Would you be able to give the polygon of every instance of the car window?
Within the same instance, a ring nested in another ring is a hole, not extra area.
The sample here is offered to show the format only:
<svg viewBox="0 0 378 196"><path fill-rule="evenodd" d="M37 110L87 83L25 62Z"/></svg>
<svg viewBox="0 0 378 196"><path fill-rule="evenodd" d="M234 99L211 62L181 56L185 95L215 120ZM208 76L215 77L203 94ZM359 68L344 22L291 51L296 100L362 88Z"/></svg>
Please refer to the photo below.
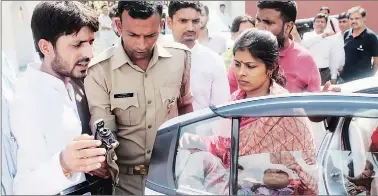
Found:
<svg viewBox="0 0 378 196"><path fill-rule="evenodd" d="M293 195L318 195L318 186L317 188L318 177L316 151L316 143L314 133L324 130L318 130L316 126L311 126L311 121L306 117L292 117L267 117L242 119L240 127L239 144L239 163L240 167L238 175L239 194L248 193L255 195Z"/></svg>
<svg viewBox="0 0 378 196"><path fill-rule="evenodd" d="M184 193L198 194L205 192L212 194L228 194L229 178L230 173L228 168L223 165L223 160L228 158L230 155L231 140L230 142L231 132L231 120L219 117L201 121L185 126L180 129L180 136L178 144L176 159L176 165L175 170L177 186L178 190L191 190Z"/></svg>
<svg viewBox="0 0 378 196"><path fill-rule="evenodd" d="M376 105L372 105L372 98L366 97L356 97L352 102L343 100L327 101L333 97L320 97L326 104L309 104L301 101L276 103L276 100L264 100L264 105L260 105L259 100L250 103L241 102L229 108L220 108L214 112L223 116L238 116L237 120L232 121L226 118L217 117L194 123L181 127L176 158L176 182L179 193L205 193L222 195L231 193L270 195L281 194L312 195L336 193L341 195L348 192L335 192L332 178L334 167L331 160L333 155L327 154L328 151L349 152L353 160L358 159L357 168L361 168L361 164L366 163L366 158L360 154L367 153L363 140L359 140L357 136L346 133L341 134L345 126L347 130L356 123L344 124L349 117L353 123L357 119L376 120L378 116ZM327 142L319 142L326 131L321 121L328 118L339 119L335 122L334 131ZM343 145L350 142L340 141L347 134L352 140L350 149ZM378 126L371 122L358 121L358 127L370 123L371 127ZM231 124L239 120L239 130L231 129ZM320 144L324 150L325 154L319 155L317 150ZM349 133L363 134L360 130L355 129ZM331 145L329 141L338 141L338 145ZM238 149L230 146L238 141ZM342 183L341 190L347 190L346 185ZM231 132L237 130L238 134L233 133L231 138ZM231 158L239 155L236 160ZM184 189L189 191L179 192ZM355 175L361 174L356 171Z"/></svg>
<svg viewBox="0 0 378 196"><path fill-rule="evenodd" d="M341 137L338 137L337 132L335 132L334 138L329 147L325 160L325 164L327 167L327 172L325 172L326 185L329 187L328 194L369 195L373 192L377 194L376 178L375 171L377 171L378 135L378 118L347 117L341 119L339 126L339 130L341 133ZM342 140L338 142L339 138Z"/></svg>

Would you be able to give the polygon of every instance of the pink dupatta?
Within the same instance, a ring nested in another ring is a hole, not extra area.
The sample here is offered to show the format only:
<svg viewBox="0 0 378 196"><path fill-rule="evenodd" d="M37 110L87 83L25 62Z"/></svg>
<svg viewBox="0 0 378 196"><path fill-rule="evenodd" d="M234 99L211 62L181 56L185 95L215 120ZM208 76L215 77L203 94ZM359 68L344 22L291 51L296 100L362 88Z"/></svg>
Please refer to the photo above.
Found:
<svg viewBox="0 0 378 196"><path fill-rule="evenodd" d="M302 151L302 159L309 165L316 165L316 153L314 139L309 127L308 119L295 117L273 117L251 118L242 117L241 120L240 127L239 156L244 156L253 154L270 153L271 155L271 163L276 164L281 164L293 170L298 176L300 180L299 189L300 191L295 194L303 194L310 195L317 194L317 180L302 169L290 152L295 151ZM218 136L212 136L210 137L203 138L209 152L221 159L225 167L230 167L230 156L231 138ZM288 91L274 82L273 82L270 88L270 94L272 95L288 93ZM245 98L245 92L243 92L239 89L231 95L231 100L240 100Z"/></svg>

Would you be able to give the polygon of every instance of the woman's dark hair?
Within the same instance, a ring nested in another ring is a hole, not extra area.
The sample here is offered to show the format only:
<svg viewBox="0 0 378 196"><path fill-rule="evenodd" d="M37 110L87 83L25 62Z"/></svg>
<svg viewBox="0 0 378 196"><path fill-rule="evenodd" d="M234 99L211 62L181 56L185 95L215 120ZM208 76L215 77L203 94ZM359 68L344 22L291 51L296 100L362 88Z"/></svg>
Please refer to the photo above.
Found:
<svg viewBox="0 0 378 196"><path fill-rule="evenodd" d="M64 35L70 35L78 32L84 27L88 27L94 32L98 31L99 24L98 20L98 16L94 10L83 4L78 2L72 1L41 1L35 8L32 15L31 20L31 28L33 36L35 48L39 55L42 60L44 56L39 47L38 42L42 39L49 41L55 48L58 38Z"/></svg>
<svg viewBox="0 0 378 196"><path fill-rule="evenodd" d="M118 4L118 13L120 17L120 18L122 22L122 14L124 10L128 11L129 16L133 18L134 19L140 19L144 20L149 18L150 17L154 14L158 14L161 18L161 16L163 12L163 5L158 1L119 1Z"/></svg>
<svg viewBox="0 0 378 196"><path fill-rule="evenodd" d="M279 48L277 38L271 32L264 30L260 30L253 28L255 29L250 29L246 30L236 39L235 44L233 49L233 53L235 56L236 51L248 51L251 55L251 56L264 62L266 67L267 71L274 69L272 75L272 79L280 85L284 87L286 86L286 79L284 75L280 71L278 62L279 56Z"/></svg>
<svg viewBox="0 0 378 196"><path fill-rule="evenodd" d="M245 16L237 16L233 21L231 27L231 31L232 33L236 33L238 32L240 28L240 24L245 22L249 22L255 26L255 18L254 20L251 16L247 15L243 15Z"/></svg>

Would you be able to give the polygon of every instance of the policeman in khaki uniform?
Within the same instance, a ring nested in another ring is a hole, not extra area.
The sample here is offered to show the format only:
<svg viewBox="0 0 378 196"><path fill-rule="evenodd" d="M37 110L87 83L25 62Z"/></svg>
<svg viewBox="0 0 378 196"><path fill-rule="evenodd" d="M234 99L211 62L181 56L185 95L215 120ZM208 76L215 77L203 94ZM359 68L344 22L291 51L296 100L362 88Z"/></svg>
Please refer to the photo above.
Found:
<svg viewBox="0 0 378 196"><path fill-rule="evenodd" d="M162 43L156 43L160 30L161 24L154 24L154 22L160 23L160 14L158 2L124 1L119 1L119 8L122 19L116 23L122 34L122 41L98 56L92 59L85 82L85 86L91 118L91 128L96 120L103 118L107 127L114 131L120 144L115 151L118 158L117 163L119 167L119 183L115 190L115 194L144 194L145 180L157 130L161 124L173 117L193 111L191 94L189 90L189 81L191 57L189 49L184 45L172 42ZM143 47L147 48L150 54L145 56ZM137 18L146 13L152 15L141 18ZM149 13L152 9L155 13ZM157 35L153 34L156 30Z"/></svg>

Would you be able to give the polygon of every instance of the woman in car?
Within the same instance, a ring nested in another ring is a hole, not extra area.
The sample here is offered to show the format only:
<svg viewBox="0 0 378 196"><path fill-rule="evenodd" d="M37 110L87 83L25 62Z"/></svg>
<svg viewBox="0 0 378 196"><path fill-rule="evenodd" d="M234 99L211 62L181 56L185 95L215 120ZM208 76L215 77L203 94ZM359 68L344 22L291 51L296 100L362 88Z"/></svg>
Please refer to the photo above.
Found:
<svg viewBox="0 0 378 196"><path fill-rule="evenodd" d="M290 117L272 117L250 118L242 117L240 123L239 156L246 156L254 154L270 153L270 162L274 164L281 164L292 170L298 177L300 182L294 194L309 195L313 195L318 193L316 176L316 172L312 175L305 171L303 164L299 164L290 152L301 152L303 161L308 165L316 167L316 159L314 137L310 130L310 126L308 118ZM284 76L280 73L278 64L279 50L277 39L273 34L267 31L254 29L244 31L236 41L233 51L235 67L234 71L238 82L239 89L232 94L231 99L232 101L268 95L276 95L289 93L284 87L286 82ZM219 158L223 164L223 168L229 168L230 164L230 156L231 138L217 135L206 137L188 137L184 139L186 143L196 142L200 141L204 147L201 150L212 154ZM208 190L218 183L228 183L228 179L216 179L218 182L208 182L206 189ZM204 172L204 178L211 178L212 173L208 170ZM219 194L228 192L228 190L219 190ZM204 163L208 162L211 157L206 157ZM193 152L197 152L199 149L188 149ZM186 181L179 179L179 183ZM184 175L179 178L187 178ZM196 169L189 166L188 166L192 170Z"/></svg>

